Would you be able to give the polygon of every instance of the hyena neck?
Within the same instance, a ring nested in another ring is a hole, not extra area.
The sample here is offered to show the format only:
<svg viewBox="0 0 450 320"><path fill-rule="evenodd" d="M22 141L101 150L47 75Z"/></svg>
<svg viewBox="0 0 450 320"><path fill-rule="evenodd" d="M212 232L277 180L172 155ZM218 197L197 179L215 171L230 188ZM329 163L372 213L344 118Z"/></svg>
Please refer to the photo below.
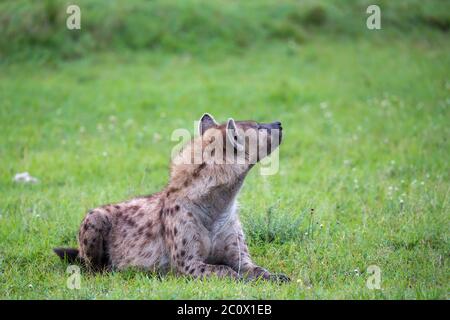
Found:
<svg viewBox="0 0 450 320"><path fill-rule="evenodd" d="M229 213L235 207L235 203L238 195L243 183L243 177L241 180L237 180L232 182L232 183L220 185L212 188L206 191L200 198L201 202L207 204L210 209L209 215L214 219L224 214Z"/></svg>
<svg viewBox="0 0 450 320"><path fill-rule="evenodd" d="M172 168L171 178L166 192L170 194L171 201L176 201L181 203L186 209L200 217L204 224L207 228L215 223L216 220L224 220L229 215L234 215L236 206L236 200L248 171L242 168L238 168L233 165L227 165L207 164L203 163L198 165L192 165Z"/></svg>
<svg viewBox="0 0 450 320"><path fill-rule="evenodd" d="M217 186L208 190L194 198L191 198L185 205L201 220L203 225L209 230L217 229L219 225L225 225L227 222L236 218L237 197L242 185L242 181L229 185L225 185Z"/></svg>
<svg viewBox="0 0 450 320"><path fill-rule="evenodd" d="M198 152L202 153L204 141L201 137L197 137L187 144L184 148L173 160L171 167L170 181L166 189L168 197L168 201L177 201L192 213L200 217L206 227L212 224L219 219L223 219L229 215L234 215L236 205L235 204L238 193L248 172L252 166L247 164L239 164L230 162L218 163L211 160L207 155L193 156ZM199 162L192 161L199 158Z"/></svg>

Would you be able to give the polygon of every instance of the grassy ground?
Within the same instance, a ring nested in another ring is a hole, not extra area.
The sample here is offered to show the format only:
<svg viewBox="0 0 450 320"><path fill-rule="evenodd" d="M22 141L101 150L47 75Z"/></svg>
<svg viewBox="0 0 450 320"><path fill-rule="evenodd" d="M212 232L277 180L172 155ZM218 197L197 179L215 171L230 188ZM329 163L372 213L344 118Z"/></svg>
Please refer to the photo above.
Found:
<svg viewBox="0 0 450 320"><path fill-rule="evenodd" d="M434 41L399 41L388 46L369 40L331 42L319 39L301 46L291 44L249 49L241 54L197 58L191 55L147 53L93 55L86 59L41 66L26 64L3 66L0 75L0 211L0 298L127 298L273 298L448 298L449 286L448 260L449 250L448 194L449 190L449 69L448 42L438 39ZM136 271L82 277L81 290L66 289L66 266L50 252L53 246L76 244L77 229L85 211L96 206L159 190L167 182L170 151L176 142L170 142L170 134L175 128L186 127L193 131L193 122L206 110L222 120L230 116L260 120L281 119L285 130L279 174L261 178L256 167L248 178L241 194L241 213L254 260L269 269L287 273L294 281L282 286L266 283L238 284L223 280L194 281L169 275L161 279ZM368 290L366 267L377 264L382 270L382 290ZM28 171L41 180L37 185L21 185L11 182L14 173Z"/></svg>
<svg viewBox="0 0 450 320"><path fill-rule="evenodd" d="M0 39L0 299L65 298L107 299L246 298L295 299L312 298L449 299L449 142L450 68L447 3L433 0L423 7L420 1L402 2L383 1L383 31L366 31L362 17L368 1L360 0L348 6L338 6L336 1L305 1L298 7L296 1L252 1L241 8L237 2L221 1L211 6L185 6L182 1L170 1L170 15L156 15L154 23L133 6L124 8L115 1L105 12L92 0L80 1L86 10L85 33L67 40L64 30L56 28L65 16L51 0L44 2L1 2L0 29L7 34ZM278 175L261 177L257 166L248 177L240 197L242 219L254 261L271 270L288 274L294 280L285 286L268 283L237 283L215 279L196 281L170 274L161 278L136 270L99 275L82 274L81 290L68 290L66 267L51 251L54 246L75 246L79 223L89 208L160 190L167 183L170 152L177 143L169 139L176 128L194 129L192 122L208 111L221 121L230 117L263 121L281 120L285 129ZM368 266L377 265L381 270L381 290L367 289ZM27 171L41 181L35 185L13 183L15 173ZM165 2L139 2L142 8L166 10ZM19 11L38 22L31 30L27 19L9 19Z"/></svg>

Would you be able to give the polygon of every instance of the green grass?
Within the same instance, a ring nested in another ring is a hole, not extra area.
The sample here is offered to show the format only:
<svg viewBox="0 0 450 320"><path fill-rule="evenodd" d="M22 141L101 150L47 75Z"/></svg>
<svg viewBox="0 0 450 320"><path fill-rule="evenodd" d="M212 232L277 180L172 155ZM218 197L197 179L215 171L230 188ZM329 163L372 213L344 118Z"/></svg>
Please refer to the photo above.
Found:
<svg viewBox="0 0 450 320"><path fill-rule="evenodd" d="M207 50L219 50L233 52L246 49L256 44L286 40L298 43L304 43L316 37L318 33L325 33L336 38L351 37L355 39L367 36L366 22L368 5L377 4L382 8L382 28L396 34L414 34L419 37L427 37L430 32L448 32L450 25L450 2L438 0L405 0L401 1L381 0L355 0L349 1L335 0L214 0L152 0L116 1L76 0L81 12L81 31L69 31L65 26L68 15L66 9L68 4L67 0L46 0L42 1L24 0L5 0L0 2L0 60L13 61L39 57L42 61L48 61L56 58L73 59L87 56L93 52L125 49L138 50L162 50L166 52L186 52L197 53Z"/></svg>
<svg viewBox="0 0 450 320"><path fill-rule="evenodd" d="M44 63L28 62L0 64L0 298L9 299L135 299L223 298L290 299L340 299L344 298L415 299L449 299L449 166L450 44L444 32L424 30L425 38L413 34L395 35L382 30L354 38L318 35L303 43L273 41L263 42L236 51L218 50L196 54L181 52L130 50L86 54L82 59L67 61L57 59ZM151 274L133 270L100 275L83 274L80 291L66 288L66 266L50 250L56 246L75 246L78 227L86 211L96 206L158 191L167 183L170 151L177 144L169 139L175 128L193 129L193 122L207 111L222 121L230 117L263 121L281 119L285 132L280 151L280 169L278 175L261 177L256 166L247 179L240 197L241 215L253 258L259 264L271 270L288 274L294 281L284 285L265 283L239 283L215 279L200 281L169 275L159 278ZM371 265L380 266L382 273L381 290L368 290L366 268ZM12 182L13 174L27 170L41 181L35 185L23 185Z"/></svg>

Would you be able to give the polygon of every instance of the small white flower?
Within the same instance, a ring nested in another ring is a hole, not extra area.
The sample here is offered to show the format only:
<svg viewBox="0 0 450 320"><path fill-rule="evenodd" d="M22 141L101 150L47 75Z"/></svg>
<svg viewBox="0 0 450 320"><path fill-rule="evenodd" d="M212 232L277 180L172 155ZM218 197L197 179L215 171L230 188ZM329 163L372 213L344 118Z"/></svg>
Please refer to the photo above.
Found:
<svg viewBox="0 0 450 320"><path fill-rule="evenodd" d="M161 139L161 135L159 133L155 132L153 136L153 141L155 142L159 142Z"/></svg>
<svg viewBox="0 0 450 320"><path fill-rule="evenodd" d="M134 121L133 119L129 119L124 123L124 127L128 128L129 127L133 125Z"/></svg>
<svg viewBox="0 0 450 320"><path fill-rule="evenodd" d="M14 182L23 183L30 183L35 184L33 183L38 183L39 181L37 178L33 177L27 172L22 172L24 173L18 173L14 176L13 180Z"/></svg>

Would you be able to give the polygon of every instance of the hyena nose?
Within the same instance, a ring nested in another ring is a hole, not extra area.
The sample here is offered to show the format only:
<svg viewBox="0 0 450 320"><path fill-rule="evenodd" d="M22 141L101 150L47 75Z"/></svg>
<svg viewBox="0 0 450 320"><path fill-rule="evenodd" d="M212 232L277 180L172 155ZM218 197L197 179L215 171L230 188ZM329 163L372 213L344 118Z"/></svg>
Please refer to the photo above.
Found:
<svg viewBox="0 0 450 320"><path fill-rule="evenodd" d="M282 130L281 123L280 121L275 121L275 122L264 124L259 124L258 127L260 129L265 129L269 131L274 130Z"/></svg>
<svg viewBox="0 0 450 320"><path fill-rule="evenodd" d="M272 123L274 129L277 129L281 130L282 128L281 122L280 121L276 121Z"/></svg>

